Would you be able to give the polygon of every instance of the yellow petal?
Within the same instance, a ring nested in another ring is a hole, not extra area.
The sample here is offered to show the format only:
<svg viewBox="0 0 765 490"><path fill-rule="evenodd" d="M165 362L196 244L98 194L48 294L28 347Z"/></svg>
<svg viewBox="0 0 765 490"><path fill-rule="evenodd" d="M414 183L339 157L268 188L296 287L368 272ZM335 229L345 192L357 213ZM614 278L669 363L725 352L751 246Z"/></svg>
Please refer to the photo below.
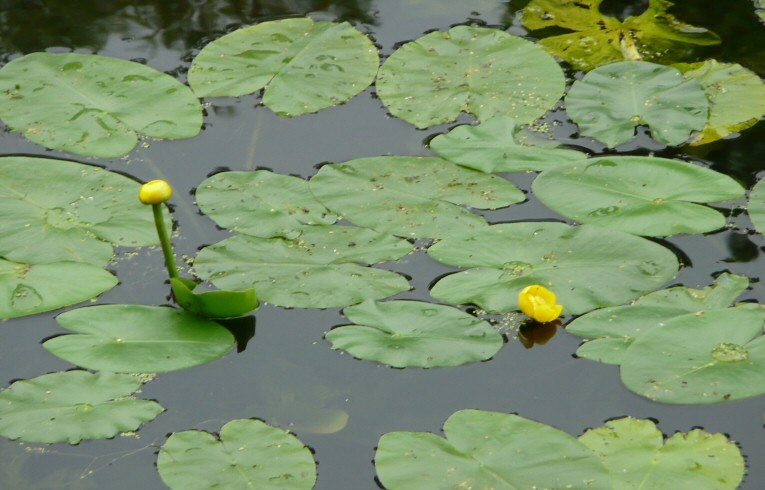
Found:
<svg viewBox="0 0 765 490"><path fill-rule="evenodd" d="M562 306L556 304L556 295L551 291L540 285L532 285L523 289L519 294L518 302L522 312L535 320L544 323L552 321L559 317L562 311Z"/></svg>
<svg viewBox="0 0 765 490"><path fill-rule="evenodd" d="M141 186L139 193L139 200L144 204L158 204L163 203L170 199L172 192L171 186L165 180L153 180Z"/></svg>

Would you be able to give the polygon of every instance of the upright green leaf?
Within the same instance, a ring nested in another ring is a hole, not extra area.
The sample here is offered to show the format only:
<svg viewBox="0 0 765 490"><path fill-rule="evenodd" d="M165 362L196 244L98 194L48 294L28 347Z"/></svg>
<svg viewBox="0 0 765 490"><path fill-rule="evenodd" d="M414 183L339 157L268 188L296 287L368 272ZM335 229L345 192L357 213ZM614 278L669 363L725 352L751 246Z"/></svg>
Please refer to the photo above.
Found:
<svg viewBox="0 0 765 490"><path fill-rule="evenodd" d="M526 196L506 179L462 167L439 158L421 157L387 156L357 159L340 164L324 165L310 181L310 190L325 206L355 224L403 237L430 238L441 238L461 229L477 229L486 226L485 219L460 206L482 209L494 209L522 201Z"/></svg>
<svg viewBox="0 0 765 490"><path fill-rule="evenodd" d="M753 225L758 232L765 235L765 179L760 179L754 186L749 194L748 209L748 213Z"/></svg>
<svg viewBox="0 0 765 490"><path fill-rule="evenodd" d="M0 435L14 440L19 439L27 442L54 443L66 442L76 444L83 440L111 438L122 432L135 431L140 425L154 419L164 409L154 401L136 399L131 396L143 383L134 376L104 372L95 374L83 371L69 371L44 375L33 379L17 381L0 393Z"/></svg>
<svg viewBox="0 0 765 490"><path fill-rule="evenodd" d="M355 324L340 326L332 329L325 336L335 349L343 349L360 359L376 361L395 367L416 367L429 368L441 366L455 366L488 359L503 346L503 337L490 324L453 307L418 301L393 301L383 302L367 301L358 305L345 308L342 313Z"/></svg>
<svg viewBox="0 0 765 490"><path fill-rule="evenodd" d="M648 489L711 488L722 490L738 488L744 476L745 466L744 460L737 446L722 434L710 434L700 429L694 429L687 433L677 433L665 441L663 435L650 420L623 418L607 422L604 426L587 431L578 439L597 455L609 470L614 490Z"/></svg>
<svg viewBox="0 0 765 490"><path fill-rule="evenodd" d="M611 148L629 141L635 136L635 126L644 125L650 127L652 138L667 145L680 145L686 142L694 130L700 130L706 125L708 118L709 102L698 80L686 79L677 69L646 62L634 61L625 61L603 66L591 71L573 84L565 99L567 112L579 126L582 135L593 137Z"/></svg>
<svg viewBox="0 0 765 490"><path fill-rule="evenodd" d="M332 224L338 219L313 197L306 181L298 177L276 174L262 169L251 172L225 172L217 174L203 181L198 188L196 194L197 203L202 211L209 216L219 225L237 232L265 238L281 236L288 238L296 238L304 224Z"/></svg>
<svg viewBox="0 0 765 490"><path fill-rule="evenodd" d="M726 218L716 210L695 203L726 201L743 197L746 191L733 179L723 174L691 163L663 158L632 156L610 156L591 159L576 165L546 171L533 182L533 191L540 201L555 211L574 220L645 236L666 236L684 233L689 234L710 232L725 227Z"/></svg>
<svg viewBox="0 0 765 490"><path fill-rule="evenodd" d="M412 251L413 247L406 241L366 229L346 226L313 226L305 228L299 237L291 240L283 238L266 239L242 235L233 237L200 250L195 262L195 269L198 275L221 289L240 290L254 286L261 300L278 306L317 308L340 307L358 303L366 299L381 299L409 289L409 285L404 277L386 270L358 265L394 260Z"/></svg>
<svg viewBox="0 0 765 490"><path fill-rule="evenodd" d="M444 32L433 32L404 45L391 55L381 67L376 85L378 95L392 114L420 128L424 128L454 120L462 111L474 114L481 122L497 116L510 116L523 123L531 121L541 116L554 105L563 94L565 83L563 72L555 60L536 44L496 29L458 26Z"/></svg>
<svg viewBox="0 0 765 490"><path fill-rule="evenodd" d="M68 311L55 318L60 325L77 334L57 336L45 342L42 346L53 354L74 364L90 369L117 372L147 373L173 371L208 363L223 357L234 346L234 337L227 329L214 322L174 308L133 305L100 305Z"/></svg>
<svg viewBox="0 0 765 490"><path fill-rule="evenodd" d="M451 415L443 425L445 439L431 433L413 432L389 432L380 437L375 456L375 465L378 477L386 489L393 490L408 490L462 488L509 490L535 488L573 488L612 489L608 472L592 451L571 436L554 428L516 415L474 410L461 410Z"/></svg>
<svg viewBox="0 0 765 490"><path fill-rule="evenodd" d="M174 490L205 490L215 488L230 490L250 490L255 488L265 490L310 490L316 482L316 464L310 449L288 432L272 427L258 420L232 420L222 427L219 436L204 431L192 430L173 433L159 451L157 468L164 483Z"/></svg>
<svg viewBox="0 0 765 490"><path fill-rule="evenodd" d="M520 222L494 225L483 229L446 238L429 248L429 256L446 264L472 269L445 276L432 287L431 294L435 299L456 304L473 303L491 312L506 312L518 309L518 294L524 287L535 284L543 285L557 295L557 302L563 306L563 314L580 314L596 308L622 304L642 294L658 289L678 272L678 263L674 254L664 247L645 239L624 233L588 225L575 227L553 222Z"/></svg>
<svg viewBox="0 0 765 490"><path fill-rule="evenodd" d="M517 136L519 129L514 119L506 117L498 117L475 126L462 124L446 134L439 135L430 142L431 149L444 158L460 165L488 173L503 172L542 171L582 161L588 158L586 154L575 150L535 146L521 142Z"/></svg>
<svg viewBox="0 0 765 490"><path fill-rule="evenodd" d="M193 61L189 73L189 83L199 97L247 95L264 88L263 103L279 115L292 116L313 112L344 102L365 89L374 80L379 62L377 50L371 40L347 23L315 22L309 17L266 22L253 26L239 29L216 40L204 47Z"/></svg>
<svg viewBox="0 0 765 490"><path fill-rule="evenodd" d="M47 147L95 157L120 157L128 154L137 143L139 135L165 139L193 138L200 130L202 123L202 107L190 89L172 77L142 64L104 56L73 53L33 53L11 61L0 70L0 118L11 128L22 133L29 140Z"/></svg>

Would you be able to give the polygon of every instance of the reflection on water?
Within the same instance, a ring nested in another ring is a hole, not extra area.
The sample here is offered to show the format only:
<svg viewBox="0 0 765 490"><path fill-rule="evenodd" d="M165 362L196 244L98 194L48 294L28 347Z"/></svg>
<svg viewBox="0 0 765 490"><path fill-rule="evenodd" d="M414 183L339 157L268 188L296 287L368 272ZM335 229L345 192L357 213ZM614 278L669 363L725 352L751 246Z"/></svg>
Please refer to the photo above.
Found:
<svg viewBox="0 0 765 490"><path fill-rule="evenodd" d="M518 328L518 339L523 344L526 349L530 349L535 345L544 345L557 333L558 327L562 325L561 320L556 320L552 322L542 323L534 321L525 322Z"/></svg>

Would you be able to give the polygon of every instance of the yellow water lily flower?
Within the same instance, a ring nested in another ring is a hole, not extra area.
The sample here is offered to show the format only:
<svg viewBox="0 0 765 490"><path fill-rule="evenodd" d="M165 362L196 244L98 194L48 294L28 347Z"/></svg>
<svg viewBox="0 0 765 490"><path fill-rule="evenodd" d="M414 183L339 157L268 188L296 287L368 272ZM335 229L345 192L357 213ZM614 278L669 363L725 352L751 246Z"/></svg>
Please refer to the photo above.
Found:
<svg viewBox="0 0 765 490"><path fill-rule="evenodd" d="M536 321L545 323L550 322L558 318L562 311L562 306L555 303L556 301L556 295L551 291L540 285L532 285L523 289L519 294L518 301L522 312Z"/></svg>
<svg viewBox="0 0 765 490"><path fill-rule="evenodd" d="M144 204L158 204L163 203L169 200L172 194L172 188L165 180L153 180L141 186L139 193L139 200Z"/></svg>

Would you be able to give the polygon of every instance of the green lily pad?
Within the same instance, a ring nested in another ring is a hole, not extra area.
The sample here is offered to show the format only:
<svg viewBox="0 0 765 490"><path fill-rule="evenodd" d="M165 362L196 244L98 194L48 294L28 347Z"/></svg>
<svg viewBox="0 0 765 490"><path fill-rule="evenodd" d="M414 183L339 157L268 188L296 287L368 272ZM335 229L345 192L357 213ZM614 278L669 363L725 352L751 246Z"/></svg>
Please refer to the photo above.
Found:
<svg viewBox="0 0 765 490"><path fill-rule="evenodd" d="M395 367L418 367L427 368L443 366L456 366L472 362L482 361L491 358L503 345L503 336L488 323L453 307L418 301L395 301L383 302L367 301L361 304L346 308L342 313L355 324L333 328L324 337L332 343L333 349L343 349L360 359L380 362Z"/></svg>
<svg viewBox="0 0 765 490"><path fill-rule="evenodd" d="M566 326L566 333L590 339L581 345L577 351L577 356L610 364L620 364L624 354L636 338L653 328L659 327L671 319L685 314L726 308L746 289L749 283L747 278L726 273L720 276L713 285L700 290L683 287L675 287L654 292L640 298L633 305L612 307L596 310L578 318Z"/></svg>
<svg viewBox="0 0 765 490"><path fill-rule="evenodd" d="M578 124L582 135L593 137L612 148L633 139L637 125L647 125L654 139L667 145L681 145L689 139L692 131L703 129L708 120L709 104L706 94L697 80L687 79L675 68L639 61L625 61L603 66L593 70L572 85L565 99L566 109L572 120Z"/></svg>
<svg viewBox="0 0 765 490"><path fill-rule="evenodd" d="M573 437L552 427L515 415L475 410L462 410L450 415L443 427L445 439L432 433L414 432L393 432L384 434L379 441L375 458L377 475L384 487L391 490L409 490L459 488L474 488L504 490L536 488L582 488L595 489L612 489L609 473L592 451Z"/></svg>
<svg viewBox="0 0 765 490"><path fill-rule="evenodd" d="M158 244L151 208L140 203L138 199L140 184L124 176L97 167L61 160L26 157L1 157L0 162L0 256L12 261L36 264L67 261L104 265L113 257L112 244L131 247Z"/></svg>
<svg viewBox="0 0 765 490"><path fill-rule="evenodd" d="M517 136L520 129L512 118L504 117L496 117L477 126L465 125L459 126L448 133L437 136L430 143L431 149L443 158L463 166L488 173L503 172L542 171L586 160L588 155L578 151L553 147L549 148L522 143Z"/></svg>
<svg viewBox="0 0 765 490"><path fill-rule="evenodd" d="M574 227L554 222L519 222L494 225L483 229L446 238L430 247L428 253L434 259L447 264L472 269L445 276L432 287L431 294L435 299L454 304L475 304L488 311L503 312L518 310L518 294L524 287L536 284L543 285L557 295L557 302L563 306L563 314L580 314L597 308L622 304L642 294L658 289L677 273L678 263L674 254L664 247L645 239L621 232L588 225Z"/></svg>
<svg viewBox="0 0 765 490"><path fill-rule="evenodd" d="M621 378L625 385L634 392L658 402L680 404L707 404L753 397L765 393L765 338L762 334L765 321L765 308L756 306L751 308L730 308L683 315L667 321L661 328L654 328L640 335L623 355L621 366Z"/></svg>
<svg viewBox="0 0 765 490"><path fill-rule="evenodd" d="M648 8L641 15L629 17L622 22L615 18L602 14L599 9L603 0L533 0L523 9L522 22L529 30L538 30L553 27L562 28L573 32L555 35L541 39L539 43L552 54L568 62L577 70L589 70L598 66L618 61L643 59L647 61L670 63L687 59L694 48L719 44L721 39L714 33L704 28L683 23L667 11L672 3L665 0L651 0Z"/></svg>
<svg viewBox="0 0 765 490"><path fill-rule="evenodd" d="M178 277L170 278L172 291L176 301L185 310L205 318L232 318L241 316L254 310L260 305L253 288L240 291L232 291L218 290L199 292L194 291L199 284L191 280Z"/></svg>
<svg viewBox="0 0 765 490"><path fill-rule="evenodd" d="M719 211L695 203L703 203L733 200L745 196L745 189L729 176L688 162L654 157L628 156L611 156L591 159L573 166L546 171L533 182L533 191L540 201L555 211L573 220L645 236L666 236L684 233L691 234L710 232L725 227L726 219Z"/></svg>
<svg viewBox="0 0 765 490"><path fill-rule="evenodd" d="M765 235L765 179L762 179L756 183L749 194L748 209L748 213L753 225L758 232Z"/></svg>
<svg viewBox="0 0 765 490"><path fill-rule="evenodd" d="M261 300L278 306L314 308L343 307L369 299L381 299L409 289L409 284L403 276L386 270L361 266L360 262L369 264L398 259L414 249L407 241L367 229L345 226L316 226L306 227L298 238L291 240L280 238L267 239L243 235L235 236L201 250L195 261L195 270L202 279L209 280L219 289L238 290L255 287Z"/></svg>
<svg viewBox="0 0 765 490"><path fill-rule="evenodd" d="M251 172L223 172L206 179L198 188L196 194L197 203L202 211L209 216L220 226L241 233L265 238L276 237L296 238L305 224L333 224L338 217L329 212L310 192L307 181L298 177L277 174L269 171L258 170Z"/></svg>
<svg viewBox="0 0 765 490"><path fill-rule="evenodd" d="M55 318L59 325L77 334L57 336L45 342L42 346L53 354L67 361L87 369L134 373L149 373L179 370L211 362L225 356L234 345L234 337L228 330L216 323L173 308L136 305L100 305L68 311Z"/></svg>
<svg viewBox="0 0 765 490"><path fill-rule="evenodd" d="M441 238L453 233L455 229L476 229L487 226L485 219L460 206L467 206L478 209L495 209L525 200L524 194L507 180L463 167L438 158L389 156L357 159L341 164L324 165L310 181L311 192L328 208L355 224L402 237Z"/></svg>
<svg viewBox="0 0 765 490"><path fill-rule="evenodd" d="M698 63L673 65L683 73L686 78L698 80L710 100L710 108L709 119L702 131L694 136L690 143L692 145L700 145L712 142L755 125L765 114L765 85L758 75L735 63L721 63L711 59Z"/></svg>
<svg viewBox="0 0 765 490"><path fill-rule="evenodd" d="M202 107L190 89L172 77L142 64L104 56L74 53L33 53L11 61L0 70L0 118L11 128L22 133L28 140L49 148L65 150L82 155L108 158L127 155L137 144L139 135L165 139L191 138L200 132L202 121Z"/></svg>
<svg viewBox="0 0 765 490"><path fill-rule="evenodd" d="M444 32L433 32L404 45L391 55L380 68L376 85L378 95L392 114L420 128L424 128L454 120L462 111L473 114L481 121L503 115L512 117L522 123L529 122L541 116L555 104L564 93L565 83L563 72L555 60L536 44L496 29L458 26Z"/></svg>
<svg viewBox="0 0 765 490"><path fill-rule="evenodd" d="M344 102L362 91L374 80L380 62L377 50L370 39L347 23L315 22L309 18L274 20L237 30L206 45L193 61L188 75L189 83L199 97L247 95L264 88L263 103L279 115L292 116L313 112Z"/></svg>
<svg viewBox="0 0 765 490"><path fill-rule="evenodd" d="M44 375L33 379L14 382L10 387L0 392L0 435L14 440L19 439L27 442L50 443L66 442L76 444L83 440L111 438L122 432L135 431L141 425L152 420L165 409L153 401L137 399L131 396L143 383L134 376L104 372L95 374L83 371L70 371Z"/></svg>
<svg viewBox="0 0 765 490"><path fill-rule="evenodd" d="M230 490L250 490L255 488L265 490L309 490L314 487L316 479L316 464L310 449L288 432L270 426L259 420L231 420L222 427L219 435L197 430L191 430L173 433L159 451L157 468L164 483L174 490L204 490L215 488Z"/></svg>
<svg viewBox="0 0 765 490"><path fill-rule="evenodd" d="M53 310L88 300L114 287L118 282L114 276L100 267L90 264L71 262L61 262L35 265L11 262L0 258L0 319L14 318Z"/></svg>
<svg viewBox="0 0 765 490"><path fill-rule="evenodd" d="M659 488L713 488L722 490L738 488L744 476L745 462L737 446L722 434L711 434L699 429L694 429L687 433L676 433L665 441L663 435L650 420L622 418L607 422L604 426L589 430L579 437L579 441L591 449L600 459L610 472L614 489Z"/></svg>

